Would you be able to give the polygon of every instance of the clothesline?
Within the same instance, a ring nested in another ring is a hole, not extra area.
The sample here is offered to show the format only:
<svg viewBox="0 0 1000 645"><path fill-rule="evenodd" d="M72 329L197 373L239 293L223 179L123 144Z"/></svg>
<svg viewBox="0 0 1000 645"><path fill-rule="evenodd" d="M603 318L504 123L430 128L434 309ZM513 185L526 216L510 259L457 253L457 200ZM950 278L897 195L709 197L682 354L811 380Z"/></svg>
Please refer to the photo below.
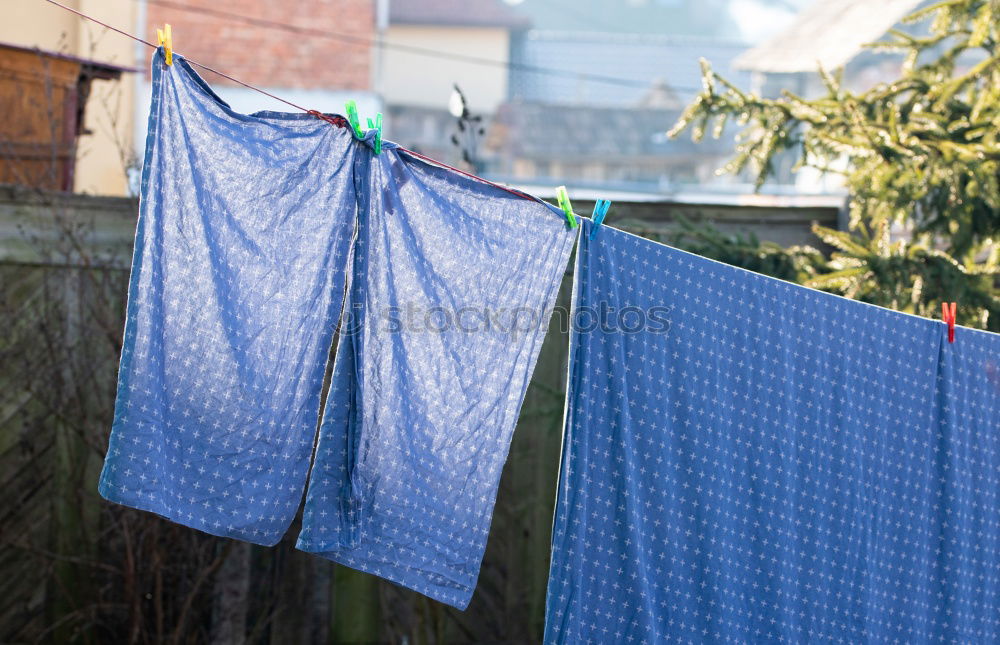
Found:
<svg viewBox="0 0 1000 645"><path fill-rule="evenodd" d="M184 58L167 67L164 48L155 50L150 81L150 112L112 431L98 489L103 498L215 535L273 547L302 512L296 549L375 575L464 611L475 591L504 463L571 254L575 253L560 465L545 612L545 642L814 642L999 642L1000 502L994 492L999 463L1000 392L981 385L1000 353L1000 336L970 329L958 346L943 344L940 323L749 272L608 227L595 243L599 215L573 230L541 204L499 198L479 180L441 171L391 144L377 156L358 144L357 119L309 113L339 126L334 130L233 114Z"/></svg>
<svg viewBox="0 0 1000 645"><path fill-rule="evenodd" d="M346 123L342 123L329 118L318 111L309 109L224 73L206 65L185 57L188 63L205 70L306 113L326 121L338 127L345 127ZM467 172L398 145L400 150L424 161L455 172L500 189L519 197L545 204L549 204L536 196L497 183ZM43 0L104 27L155 49L158 45L111 25L91 16L53 0Z"/></svg>
<svg viewBox="0 0 1000 645"><path fill-rule="evenodd" d="M182 56L168 66L163 48L153 54L149 113L135 246L112 432L98 489L107 500L153 513L212 534L273 546L287 531L301 505L303 521L296 548L393 581L463 610L476 587L503 463L577 235L549 205L498 195L493 187L427 163L389 144L378 155L358 143L355 128L300 127L302 120L244 118L230 111ZM436 311L444 311L449 328L438 327ZM266 202L269 221L262 221L260 204Z"/></svg>

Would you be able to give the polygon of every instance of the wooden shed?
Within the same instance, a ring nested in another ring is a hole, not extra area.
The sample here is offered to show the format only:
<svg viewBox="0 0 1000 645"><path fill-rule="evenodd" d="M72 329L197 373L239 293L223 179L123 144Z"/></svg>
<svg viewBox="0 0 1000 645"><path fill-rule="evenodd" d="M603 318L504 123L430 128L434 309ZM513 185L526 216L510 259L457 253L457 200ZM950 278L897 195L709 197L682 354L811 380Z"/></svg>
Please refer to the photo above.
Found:
<svg viewBox="0 0 1000 645"><path fill-rule="evenodd" d="M0 184L11 184L53 190L72 191L77 139L83 133L84 113L92 80L118 80L122 73L133 69L42 50L0 43Z"/></svg>

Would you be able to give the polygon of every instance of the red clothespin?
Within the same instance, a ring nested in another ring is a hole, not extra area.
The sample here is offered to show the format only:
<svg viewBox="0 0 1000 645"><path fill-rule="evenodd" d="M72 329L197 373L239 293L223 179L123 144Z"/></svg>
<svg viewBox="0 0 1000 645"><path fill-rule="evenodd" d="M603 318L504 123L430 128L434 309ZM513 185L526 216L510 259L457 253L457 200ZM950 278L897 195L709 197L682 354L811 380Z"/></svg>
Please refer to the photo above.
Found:
<svg viewBox="0 0 1000 645"><path fill-rule="evenodd" d="M954 343L955 337L956 311L957 303L954 302L950 303L942 303L942 319L948 326L948 337L949 343Z"/></svg>

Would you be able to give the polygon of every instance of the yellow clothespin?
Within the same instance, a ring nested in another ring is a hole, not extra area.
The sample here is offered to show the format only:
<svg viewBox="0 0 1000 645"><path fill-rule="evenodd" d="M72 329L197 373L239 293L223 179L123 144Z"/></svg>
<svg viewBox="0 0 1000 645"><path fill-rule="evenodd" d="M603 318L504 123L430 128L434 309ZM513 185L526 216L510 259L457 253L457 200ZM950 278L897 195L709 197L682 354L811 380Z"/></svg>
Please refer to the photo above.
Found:
<svg viewBox="0 0 1000 645"><path fill-rule="evenodd" d="M172 65L172 35L170 23L166 23L163 29L157 29L158 45L164 47L165 61L167 65Z"/></svg>

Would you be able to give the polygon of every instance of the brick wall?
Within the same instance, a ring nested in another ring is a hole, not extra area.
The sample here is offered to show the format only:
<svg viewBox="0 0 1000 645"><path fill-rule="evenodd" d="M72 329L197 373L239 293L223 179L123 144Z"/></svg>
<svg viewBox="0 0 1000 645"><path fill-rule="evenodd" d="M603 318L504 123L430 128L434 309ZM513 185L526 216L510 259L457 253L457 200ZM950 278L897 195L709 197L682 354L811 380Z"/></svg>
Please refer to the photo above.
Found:
<svg viewBox="0 0 1000 645"><path fill-rule="evenodd" d="M372 48L369 44L319 37L242 23L231 19L180 9L178 5L191 5L253 18L338 33L369 40L374 37L374 0L183 0L179 0L176 6L163 6L151 1L147 3L147 35L155 42L156 28L168 21L172 26L175 49L190 58L254 85L301 89L368 90L371 85ZM212 85L223 85L230 82L206 72L206 78Z"/></svg>

